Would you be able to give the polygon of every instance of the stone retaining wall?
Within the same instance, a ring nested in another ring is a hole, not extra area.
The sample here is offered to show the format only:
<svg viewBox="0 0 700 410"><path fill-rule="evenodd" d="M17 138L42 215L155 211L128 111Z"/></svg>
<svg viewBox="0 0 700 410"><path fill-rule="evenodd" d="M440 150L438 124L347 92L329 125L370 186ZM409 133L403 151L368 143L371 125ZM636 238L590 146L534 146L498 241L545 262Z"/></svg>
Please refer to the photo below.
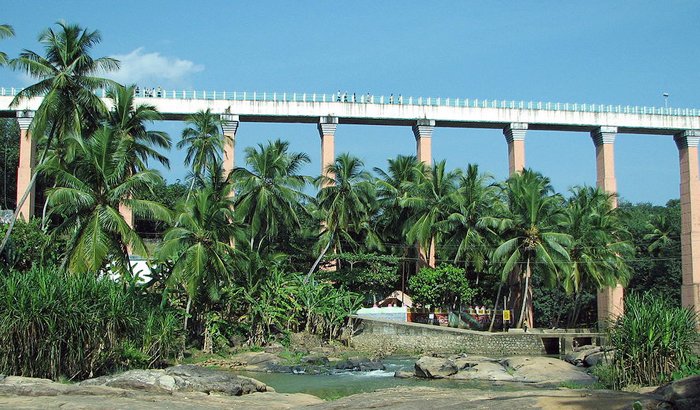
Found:
<svg viewBox="0 0 700 410"><path fill-rule="evenodd" d="M420 354L428 352L447 353L466 353L480 355L506 356L517 355L543 355L548 353L544 343L555 343L559 354L569 350L573 339L582 336L578 334L533 333L491 333L412 323L401 323L381 320L353 318L353 327L354 333L351 343L358 350L389 352L400 352ZM592 339L590 344L596 344L596 334L582 335Z"/></svg>

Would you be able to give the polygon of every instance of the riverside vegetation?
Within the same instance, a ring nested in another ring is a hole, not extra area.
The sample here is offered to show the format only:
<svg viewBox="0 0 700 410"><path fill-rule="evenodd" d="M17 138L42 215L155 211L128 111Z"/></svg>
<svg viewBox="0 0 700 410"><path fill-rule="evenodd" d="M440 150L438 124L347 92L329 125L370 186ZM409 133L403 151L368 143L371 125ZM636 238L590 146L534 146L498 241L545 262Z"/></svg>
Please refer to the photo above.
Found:
<svg viewBox="0 0 700 410"><path fill-rule="evenodd" d="M30 183L37 188L36 219L24 223L14 215L9 224L1 225L0 266L0 373L56 378L80 379L109 373L121 368L159 366L197 348L207 353L288 341L291 332L306 331L328 339L341 337L349 314L393 290L408 287L421 303L456 308L476 303L496 308L505 299L519 326L590 325L595 322L595 291L622 282L633 293L654 292L678 307L680 283L679 201L675 200L662 207L626 204L613 208L610 195L591 187L574 187L567 197L554 191L548 178L529 169L497 182L472 164L451 171L443 160L429 167L410 155L389 159L387 168L368 171L360 159L344 152L328 167L326 176L312 177L299 174L309 155L292 152L288 142L277 140L245 149L245 166L224 175L222 164L224 141L221 116L207 110L189 116L177 148L184 149L191 172L187 182L170 184L147 165L154 160L167 166L171 137L149 127L162 118L152 105L135 103L135 85L125 86L97 75L120 66L116 59L91 57L92 48L101 41L100 33L62 22L40 34L44 55L27 50L9 61L3 53L0 62L37 80L17 95L14 106L31 97L44 97L30 126L39 150L37 170ZM686 319L665 321L660 348L626 351L633 345L642 346L634 320L626 316L612 329L616 355L609 370L611 386L656 382L641 375L650 371L631 367L630 362L687 345L696 335L687 329L687 311L662 305L657 312ZM28 195L15 202L18 130L13 121L0 120L2 184L1 207L19 209ZM674 363L649 364L666 375L698 367L685 346ZM146 279L128 263L131 252L148 257L154 269ZM418 269L432 251L443 265L434 269ZM137 220L133 227L122 216L119 208L130 208ZM95 96L100 89L108 90L108 106ZM0 38L13 34L12 28L2 25ZM157 239L152 244L144 240L146 234Z"/></svg>

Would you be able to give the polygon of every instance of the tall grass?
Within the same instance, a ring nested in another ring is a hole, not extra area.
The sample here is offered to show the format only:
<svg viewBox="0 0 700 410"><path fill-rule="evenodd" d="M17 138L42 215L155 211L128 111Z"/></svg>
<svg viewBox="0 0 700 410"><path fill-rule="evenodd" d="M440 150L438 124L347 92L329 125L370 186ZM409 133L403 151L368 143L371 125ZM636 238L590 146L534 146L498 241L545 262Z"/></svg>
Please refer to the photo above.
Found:
<svg viewBox="0 0 700 410"><path fill-rule="evenodd" d="M0 373L57 379L60 375L72 379L81 379L100 375L131 364L144 365L156 365L173 353L177 344L179 322L172 312L165 311L145 298L108 279L99 279L91 275L68 275L57 270L33 269L25 273L13 272L0 275Z"/></svg>
<svg viewBox="0 0 700 410"><path fill-rule="evenodd" d="M626 299L624 314L610 327L608 335L610 343L615 350L610 367L601 372L606 380L600 380L614 388L618 389L633 384L644 386L652 386L671 380L673 373L685 368L693 366L697 361L692 352L692 347L698 336L696 329L696 314L689 309L672 306L665 300L649 294L640 295L630 294Z"/></svg>

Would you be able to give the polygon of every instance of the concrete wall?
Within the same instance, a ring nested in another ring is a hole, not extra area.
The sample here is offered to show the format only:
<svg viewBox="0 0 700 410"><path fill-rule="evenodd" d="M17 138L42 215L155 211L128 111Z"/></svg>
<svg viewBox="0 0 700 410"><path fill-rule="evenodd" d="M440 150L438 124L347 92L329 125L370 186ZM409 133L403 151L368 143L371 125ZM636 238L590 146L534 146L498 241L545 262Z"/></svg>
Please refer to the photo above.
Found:
<svg viewBox="0 0 700 410"><path fill-rule="evenodd" d="M543 355L553 348L560 353L565 353L571 350L575 340L581 340L588 344L596 344L597 334L564 332L550 333L491 333L412 323L401 323L384 320L353 318L354 335L351 342L355 348L369 352L396 353L394 352L417 354L432 352L441 353L464 353L490 356Z"/></svg>

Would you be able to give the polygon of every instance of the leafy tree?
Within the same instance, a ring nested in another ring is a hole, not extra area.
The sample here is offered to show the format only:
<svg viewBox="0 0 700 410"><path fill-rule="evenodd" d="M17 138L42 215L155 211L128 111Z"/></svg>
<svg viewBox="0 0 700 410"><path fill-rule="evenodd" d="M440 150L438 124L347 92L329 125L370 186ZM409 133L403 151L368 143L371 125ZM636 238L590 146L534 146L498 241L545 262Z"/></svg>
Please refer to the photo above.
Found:
<svg viewBox="0 0 700 410"><path fill-rule="evenodd" d="M41 170L55 179L56 187L49 190L49 203L52 214L60 215L62 221L52 232L59 237L66 233L69 237L66 261L69 270L77 273L90 272L97 273L113 260L122 272L132 275L128 255L129 246L136 253L148 255L142 240L125 221L118 208L122 204L131 208L137 216L166 220L170 219L169 210L157 203L136 198L136 194L151 185L160 183L161 177L157 171L147 170L132 174L127 171L131 168L125 142L118 133L104 125L86 141L78 140L78 154L70 170L55 163L45 164Z"/></svg>
<svg viewBox="0 0 700 410"><path fill-rule="evenodd" d="M533 326L532 284L530 279L533 273L539 275L546 286L553 287L568 267L569 257L566 247L572 242L570 236L563 232L562 225L564 221L563 200L559 195L553 195L549 179L531 170L525 170L521 173L516 173L507 180L505 185L508 202L508 215L504 220L505 230L502 234L502 241L493 254L494 260L502 263L501 277L504 282L510 279L510 283L514 285L515 294L520 294L515 301L520 310L517 326L521 327L525 321L529 327Z"/></svg>
<svg viewBox="0 0 700 410"><path fill-rule="evenodd" d="M400 286L398 270L399 266L399 258L391 255L383 255L372 253L344 253L329 255L330 259L339 261L340 269L319 272L319 279L341 284L349 290L355 292L371 297L378 295L383 296L395 290Z"/></svg>
<svg viewBox="0 0 700 410"><path fill-rule="evenodd" d="M28 222L18 221L14 229L6 247L0 256L1 265L10 270L25 272L33 268L59 266L66 245L65 241L60 238L53 238L41 229L38 218ZM4 232L7 226L0 224L0 234Z"/></svg>
<svg viewBox="0 0 700 410"><path fill-rule="evenodd" d="M3 24L1 25L0 26L0 39L3 39L9 37L14 36L15 33L13 27L9 25ZM7 62L7 57L6 53L2 52L0 52L0 66L5 65Z"/></svg>
<svg viewBox="0 0 700 410"><path fill-rule="evenodd" d="M231 174L237 188L236 213L244 223L248 225L250 233L250 250L272 246L281 229L291 227L300 227L298 212L303 209L296 206L305 197L303 190L308 181L308 177L299 174L301 167L310 161L308 154L289 152L289 142L276 140L263 145L259 144L257 148L249 147L245 150L246 155L245 160L248 168L236 167Z"/></svg>
<svg viewBox="0 0 700 410"><path fill-rule="evenodd" d="M462 269L447 264L443 264L436 268L425 267L420 269L418 273L409 279L409 289L415 302L433 307L448 307L455 309L470 303L476 291L470 287Z"/></svg>
<svg viewBox="0 0 700 410"><path fill-rule="evenodd" d="M620 204L620 209L625 225L630 233L636 252L635 256L628 262L633 274L627 290L640 293L651 292L676 305L681 306L681 296L680 292L682 280L681 266L680 219L680 202L676 199L668 202L665 207L648 204L632 204L624 202Z"/></svg>
<svg viewBox="0 0 700 410"><path fill-rule="evenodd" d="M31 124L31 134L38 137L48 133L48 138L38 163L43 164L48 149L55 149L60 160L72 150L79 149L74 142L84 135L89 135L97 128L107 109L95 92L113 85L112 81L95 75L118 68L118 62L112 58L104 57L95 59L90 56L91 49L102 40L99 31L89 31L76 25L59 22L57 31L49 28L40 33L39 40L45 47L45 57L32 51L24 50L19 57L9 62L12 68L22 72L39 81L19 91L10 105L17 107L22 101L37 97L43 97ZM32 177L27 190L16 205L16 209L5 237L0 245L0 252L4 247L22 206L35 184L37 172Z"/></svg>

